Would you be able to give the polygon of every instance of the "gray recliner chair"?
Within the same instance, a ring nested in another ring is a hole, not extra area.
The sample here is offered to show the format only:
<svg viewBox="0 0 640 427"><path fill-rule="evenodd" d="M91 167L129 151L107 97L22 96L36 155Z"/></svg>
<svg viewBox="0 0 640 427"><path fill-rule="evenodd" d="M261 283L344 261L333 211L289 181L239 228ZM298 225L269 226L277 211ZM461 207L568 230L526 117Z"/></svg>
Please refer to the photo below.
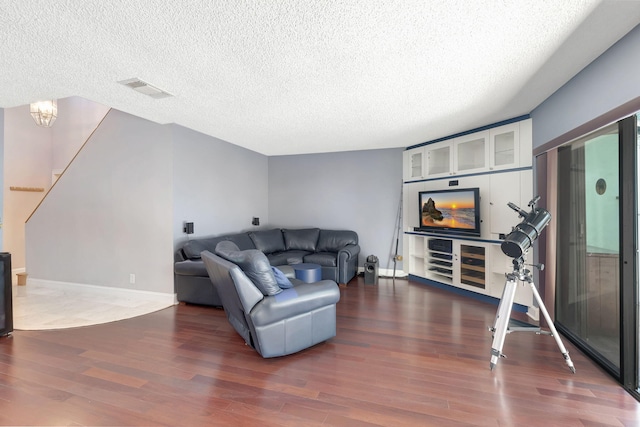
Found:
<svg viewBox="0 0 640 427"><path fill-rule="evenodd" d="M325 279L315 283L304 283L294 278L288 280L293 286L286 289L273 289L271 267L265 256L259 250L235 251L237 247L220 251L216 246L216 252L224 255L227 259L207 251L202 252L201 256L213 285L221 299L224 310L230 323L250 347L254 349L265 358L282 356L294 353L329 339L336 335L336 304L340 298L340 291L335 281Z"/></svg>

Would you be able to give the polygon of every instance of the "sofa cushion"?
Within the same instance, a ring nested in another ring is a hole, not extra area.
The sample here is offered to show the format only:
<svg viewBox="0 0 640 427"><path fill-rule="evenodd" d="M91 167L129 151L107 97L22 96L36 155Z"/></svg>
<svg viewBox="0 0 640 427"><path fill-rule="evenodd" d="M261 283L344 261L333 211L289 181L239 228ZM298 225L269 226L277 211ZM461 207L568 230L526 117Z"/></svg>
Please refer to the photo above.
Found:
<svg viewBox="0 0 640 427"><path fill-rule="evenodd" d="M336 253L324 252L318 252L311 254L307 255L303 258L305 263L310 263L317 264L324 267L337 267L337 257Z"/></svg>
<svg viewBox="0 0 640 427"><path fill-rule="evenodd" d="M358 244L358 236L354 231L342 230L320 230L318 244L316 248L317 252L337 252L344 247L348 245L354 245Z"/></svg>
<svg viewBox="0 0 640 427"><path fill-rule="evenodd" d="M285 250L285 245L281 229L275 229L271 230L250 232L249 236L253 242L256 248L266 254L283 251Z"/></svg>
<svg viewBox="0 0 640 427"><path fill-rule="evenodd" d="M239 266L245 274L256 286L261 291L263 295L275 295L283 291L278 285L270 264L265 254L257 249L251 249L240 251L235 243L228 241L222 241L216 246L215 251L217 255Z"/></svg>
<svg viewBox="0 0 640 427"><path fill-rule="evenodd" d="M200 259L200 255L202 251L207 250L211 252L215 252L216 245L222 241L231 241L235 243L240 250L249 249L254 249L256 248L252 241L249 237L247 233L239 233L237 234L233 234L222 236L196 239L187 241L183 246L182 250L187 259Z"/></svg>
<svg viewBox="0 0 640 427"><path fill-rule="evenodd" d="M299 229L293 230L285 229L281 230L284 237L285 246L286 250L299 250L312 252L316 251L316 247L320 230L316 227L311 229Z"/></svg>
<svg viewBox="0 0 640 427"><path fill-rule="evenodd" d="M271 253L267 255L267 257L272 265L282 265L286 264L290 265L302 263L304 259L310 252L304 251L284 251L286 252Z"/></svg>
<svg viewBox="0 0 640 427"><path fill-rule="evenodd" d="M184 244L182 249L187 259L200 259L200 255L203 251L208 249L201 240L190 240Z"/></svg>

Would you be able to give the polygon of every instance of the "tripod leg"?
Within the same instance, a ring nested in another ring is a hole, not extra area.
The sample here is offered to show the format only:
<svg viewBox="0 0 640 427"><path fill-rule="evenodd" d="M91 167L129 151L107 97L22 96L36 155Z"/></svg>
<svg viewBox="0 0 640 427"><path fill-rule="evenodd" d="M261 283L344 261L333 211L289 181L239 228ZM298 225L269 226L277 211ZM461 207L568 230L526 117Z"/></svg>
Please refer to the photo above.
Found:
<svg viewBox="0 0 640 427"><path fill-rule="evenodd" d="M566 362L572 373L576 372L575 368L566 348L564 346L556 329L540 296L534 283L530 282L533 294L545 319L558 346Z"/></svg>
<svg viewBox="0 0 640 427"><path fill-rule="evenodd" d="M502 351L508 328L510 315L512 308L516 290L516 281L510 278L506 281L501 300L499 304L494 325L492 329L493 333L493 340L491 352L490 369L493 370L498 361L499 357L503 356Z"/></svg>

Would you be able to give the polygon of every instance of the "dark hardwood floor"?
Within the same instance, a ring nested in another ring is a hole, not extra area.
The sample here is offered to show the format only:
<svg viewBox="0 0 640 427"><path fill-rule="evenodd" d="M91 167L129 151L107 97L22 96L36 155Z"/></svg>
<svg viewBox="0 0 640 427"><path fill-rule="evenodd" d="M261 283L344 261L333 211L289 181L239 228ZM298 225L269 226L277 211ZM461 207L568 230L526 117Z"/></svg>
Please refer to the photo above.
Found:
<svg viewBox="0 0 640 427"><path fill-rule="evenodd" d="M55 331L15 331L11 337L0 338L0 424L23 425L318 426L640 426L640 404L564 338L577 371L573 375L565 364L553 338L521 332L508 334L503 350L509 357L500 361L494 371L489 370L491 334L486 328L493 323L496 306L404 280L380 279L378 286L364 285L360 277L341 290L336 338L291 356L265 360L247 346L231 328L222 310L183 304L137 318L97 326Z"/></svg>

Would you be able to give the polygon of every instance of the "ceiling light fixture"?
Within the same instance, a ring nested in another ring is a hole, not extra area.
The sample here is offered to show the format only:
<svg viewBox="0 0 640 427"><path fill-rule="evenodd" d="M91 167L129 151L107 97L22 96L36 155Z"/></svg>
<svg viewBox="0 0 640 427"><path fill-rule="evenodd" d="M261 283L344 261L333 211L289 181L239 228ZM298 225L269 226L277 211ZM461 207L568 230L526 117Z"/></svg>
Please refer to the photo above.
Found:
<svg viewBox="0 0 640 427"><path fill-rule="evenodd" d="M37 125L44 127L51 127L53 124L57 117L57 100L48 100L30 104L30 113Z"/></svg>

